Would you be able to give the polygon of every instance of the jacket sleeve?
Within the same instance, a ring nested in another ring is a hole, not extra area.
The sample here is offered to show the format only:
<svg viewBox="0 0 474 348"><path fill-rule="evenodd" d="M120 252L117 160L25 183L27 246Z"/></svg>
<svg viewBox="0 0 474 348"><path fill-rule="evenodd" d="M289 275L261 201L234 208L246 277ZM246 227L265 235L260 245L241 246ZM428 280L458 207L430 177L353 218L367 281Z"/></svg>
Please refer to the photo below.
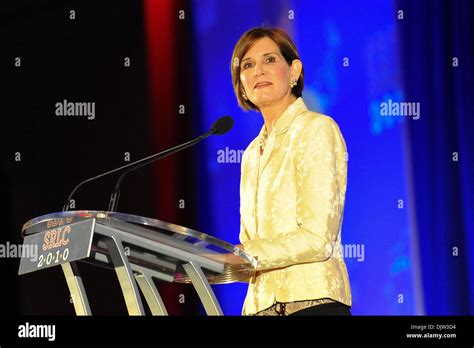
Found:
<svg viewBox="0 0 474 348"><path fill-rule="evenodd" d="M245 174L248 170L247 165L248 167L248 149L246 149L243 156L242 160L241 171L240 194L240 209L239 213L240 217L240 224L239 239L242 244L250 239L250 236L244 223L242 216L243 212L242 208L244 207L242 205L243 187L245 184L243 178L247 175ZM249 147L251 146L250 144Z"/></svg>
<svg viewBox="0 0 474 348"><path fill-rule="evenodd" d="M294 150L297 209L296 214L296 230L284 233L278 233L274 237L249 240L243 234L242 243L246 251L257 259L257 270L262 270L286 267L294 264L325 261L332 256L334 244L337 240L344 206L347 176L346 147L344 140L337 125L330 117L320 116L311 120L309 125L305 126Z"/></svg>
<svg viewBox="0 0 474 348"><path fill-rule="evenodd" d="M247 230L246 229L243 223L242 219L241 218L240 226L239 239L242 244L247 241L250 240L250 237Z"/></svg>

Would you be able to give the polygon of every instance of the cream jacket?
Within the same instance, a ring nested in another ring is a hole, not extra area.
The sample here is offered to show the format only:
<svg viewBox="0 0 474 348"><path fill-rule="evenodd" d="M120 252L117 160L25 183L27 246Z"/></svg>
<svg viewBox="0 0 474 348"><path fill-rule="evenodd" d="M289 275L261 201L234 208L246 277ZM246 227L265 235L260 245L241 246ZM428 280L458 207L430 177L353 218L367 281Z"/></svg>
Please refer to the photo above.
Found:
<svg viewBox="0 0 474 348"><path fill-rule="evenodd" d="M266 142L264 153L260 156L259 141L265 126L244 152L241 168L240 204L241 224L239 239L246 251L257 259L257 273L250 281L241 315L251 315L269 307L277 301L282 302L329 298L351 306L351 294L348 274L341 250L341 230L347 179L346 145L338 126L332 118L308 110L301 97L288 107L275 124Z"/></svg>

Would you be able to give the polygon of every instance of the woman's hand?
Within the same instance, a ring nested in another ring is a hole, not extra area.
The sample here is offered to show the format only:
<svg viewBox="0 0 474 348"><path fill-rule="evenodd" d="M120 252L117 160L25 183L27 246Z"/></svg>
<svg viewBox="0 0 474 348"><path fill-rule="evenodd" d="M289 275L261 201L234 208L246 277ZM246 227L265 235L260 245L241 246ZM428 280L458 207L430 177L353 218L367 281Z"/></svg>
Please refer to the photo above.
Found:
<svg viewBox="0 0 474 348"><path fill-rule="evenodd" d="M228 264L236 265L237 264L241 264L245 263L245 260L243 258L232 253L228 253L226 254L225 255L225 262ZM240 249L240 250L244 251L244 247L242 244L238 244L234 246Z"/></svg>
<svg viewBox="0 0 474 348"><path fill-rule="evenodd" d="M238 264L242 264L246 262L243 258L232 253L227 253L225 254L201 254L201 256L203 256L213 260L225 263L234 265ZM235 246L243 251L244 251L244 247L241 243Z"/></svg>

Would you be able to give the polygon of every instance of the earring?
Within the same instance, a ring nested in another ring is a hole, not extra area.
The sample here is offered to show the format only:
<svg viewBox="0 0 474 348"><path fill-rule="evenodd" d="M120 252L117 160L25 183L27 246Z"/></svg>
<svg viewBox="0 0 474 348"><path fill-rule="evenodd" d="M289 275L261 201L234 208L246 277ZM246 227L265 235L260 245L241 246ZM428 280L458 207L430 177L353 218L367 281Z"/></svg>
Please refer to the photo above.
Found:
<svg viewBox="0 0 474 348"><path fill-rule="evenodd" d="M244 89L242 87L242 95L243 99L248 100L248 98L246 94Z"/></svg>
<svg viewBox="0 0 474 348"><path fill-rule="evenodd" d="M289 83L289 87L292 89L293 88L297 85L297 81L295 80L291 80Z"/></svg>

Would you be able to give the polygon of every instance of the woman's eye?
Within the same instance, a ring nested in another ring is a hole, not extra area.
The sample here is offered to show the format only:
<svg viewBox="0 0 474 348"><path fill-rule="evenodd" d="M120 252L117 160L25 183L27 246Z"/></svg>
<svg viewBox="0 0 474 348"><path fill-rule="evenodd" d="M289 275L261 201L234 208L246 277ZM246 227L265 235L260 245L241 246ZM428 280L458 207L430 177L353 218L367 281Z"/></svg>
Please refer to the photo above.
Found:
<svg viewBox="0 0 474 348"><path fill-rule="evenodd" d="M275 57L268 57L266 61L269 62L275 62Z"/></svg>
<svg viewBox="0 0 474 348"><path fill-rule="evenodd" d="M243 67L245 69L249 68L250 66L251 68L251 63L245 63Z"/></svg>

